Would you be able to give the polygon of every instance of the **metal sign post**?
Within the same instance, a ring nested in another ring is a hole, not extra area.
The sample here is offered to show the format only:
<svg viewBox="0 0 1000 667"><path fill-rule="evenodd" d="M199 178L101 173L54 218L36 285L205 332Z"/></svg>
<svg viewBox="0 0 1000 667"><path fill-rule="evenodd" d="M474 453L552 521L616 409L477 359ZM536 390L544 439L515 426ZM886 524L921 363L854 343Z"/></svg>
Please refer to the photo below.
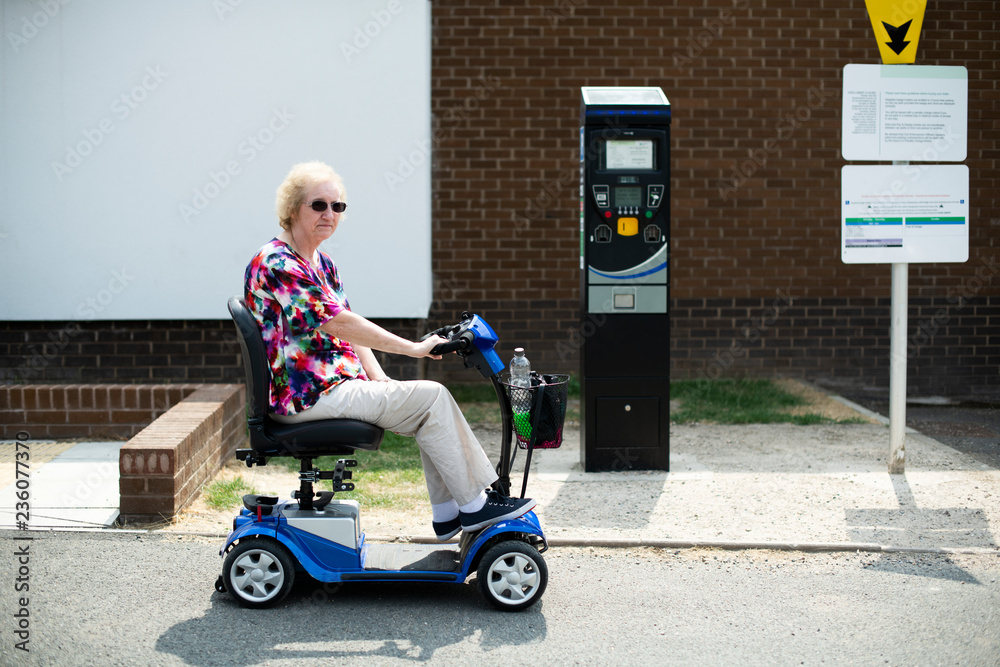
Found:
<svg viewBox="0 0 1000 667"><path fill-rule="evenodd" d="M888 474L903 474L905 469L906 382L907 372L907 351L906 338L908 322L908 263L893 263L891 278L891 330L890 353L890 447L888 465Z"/></svg>
<svg viewBox="0 0 1000 667"><path fill-rule="evenodd" d="M842 171L842 260L846 263L891 263L890 418L889 474L905 473L905 453L908 303L908 266L910 262L963 262L968 260L969 216L968 168L963 165L949 166L914 165L910 162L963 162L967 155L968 73L964 67L900 67L896 64L913 63L927 0L917 0L905 6L891 0L865 0L884 65L847 65L844 69L842 153L846 160L892 160L892 166L845 166Z"/></svg>

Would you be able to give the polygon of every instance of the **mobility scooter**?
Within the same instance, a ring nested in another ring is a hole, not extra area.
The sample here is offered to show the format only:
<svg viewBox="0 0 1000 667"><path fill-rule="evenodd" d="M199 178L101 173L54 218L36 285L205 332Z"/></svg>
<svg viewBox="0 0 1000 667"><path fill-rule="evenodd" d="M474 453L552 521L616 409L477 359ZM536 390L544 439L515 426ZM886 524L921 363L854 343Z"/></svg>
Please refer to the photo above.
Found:
<svg viewBox="0 0 1000 667"><path fill-rule="evenodd" d="M352 470L358 463L342 457L331 472L313 469L314 459L321 456L349 456L357 450L379 450L384 433L381 428L364 422L342 419L321 420L292 425L278 423L267 415L270 372L262 336L243 299L234 296L227 304L239 334L246 375L250 448L237 450L237 458L250 465L265 465L270 457L293 457L300 461L300 486L288 501L272 496L248 495L220 552L225 562L215 589L229 592L243 607L260 608L275 605L287 596L297 575L304 572L319 582L463 582L474 573L484 597L496 608L507 611L523 610L538 602L546 588L548 572L541 554L548 546L535 512L469 533L463 532L459 544L370 544L361 529L359 502L333 499L336 492L353 490ZM546 388L544 379L551 383L548 413L552 394L562 390L562 414L557 415L559 442L565 408L565 376L546 376L533 390L515 389L500 380L504 365L494 349L499 338L480 316L463 313L461 322L433 331L447 340L433 350L434 355L455 352L493 384L502 411L503 433L495 490L509 496L510 472L517 450L510 447L515 426L511 403L523 398L540 399ZM523 498L534 440L518 426L518 444L528 443L522 490ZM314 492L313 484L330 479L333 490Z"/></svg>

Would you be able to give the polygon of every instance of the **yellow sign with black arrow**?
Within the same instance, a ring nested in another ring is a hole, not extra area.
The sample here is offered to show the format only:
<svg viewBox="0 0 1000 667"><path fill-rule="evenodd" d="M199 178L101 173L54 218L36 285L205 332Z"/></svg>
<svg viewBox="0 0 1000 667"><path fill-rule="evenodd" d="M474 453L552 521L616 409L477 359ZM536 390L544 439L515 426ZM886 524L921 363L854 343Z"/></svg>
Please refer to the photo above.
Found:
<svg viewBox="0 0 1000 667"><path fill-rule="evenodd" d="M877 41L883 64L914 64L927 1L928 0L865 0L867 9Z"/></svg>

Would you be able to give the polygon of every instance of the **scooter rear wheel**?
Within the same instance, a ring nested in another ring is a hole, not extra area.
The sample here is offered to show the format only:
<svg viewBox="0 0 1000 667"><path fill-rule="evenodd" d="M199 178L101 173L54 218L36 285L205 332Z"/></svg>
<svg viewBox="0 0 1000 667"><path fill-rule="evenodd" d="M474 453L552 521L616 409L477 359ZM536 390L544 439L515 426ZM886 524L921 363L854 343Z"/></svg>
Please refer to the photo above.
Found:
<svg viewBox="0 0 1000 667"><path fill-rule="evenodd" d="M482 593L493 606L504 611L518 611L528 608L540 599L546 587L548 574L546 565L540 553L528 543L512 540L499 543L488 550L480 562L477 572L477 578Z"/></svg>
<svg viewBox="0 0 1000 667"><path fill-rule="evenodd" d="M293 586L295 572L293 559L284 546L273 540L265 538L242 539L224 560L223 579L226 588L234 597L238 603L246 607L263 608L272 606L284 599Z"/></svg>

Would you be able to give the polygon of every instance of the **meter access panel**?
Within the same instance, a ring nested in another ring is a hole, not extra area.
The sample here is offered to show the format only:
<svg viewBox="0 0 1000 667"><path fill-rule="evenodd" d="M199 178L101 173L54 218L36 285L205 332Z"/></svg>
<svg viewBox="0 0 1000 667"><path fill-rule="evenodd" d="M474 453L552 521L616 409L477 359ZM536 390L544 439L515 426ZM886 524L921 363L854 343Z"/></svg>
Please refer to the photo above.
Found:
<svg viewBox="0 0 1000 667"><path fill-rule="evenodd" d="M588 149L584 182L584 233L588 312L622 313L627 312L665 313L667 300L667 265L669 218L669 206L664 200L669 194L669 158L666 129L618 129L598 128L587 128L586 145Z"/></svg>

